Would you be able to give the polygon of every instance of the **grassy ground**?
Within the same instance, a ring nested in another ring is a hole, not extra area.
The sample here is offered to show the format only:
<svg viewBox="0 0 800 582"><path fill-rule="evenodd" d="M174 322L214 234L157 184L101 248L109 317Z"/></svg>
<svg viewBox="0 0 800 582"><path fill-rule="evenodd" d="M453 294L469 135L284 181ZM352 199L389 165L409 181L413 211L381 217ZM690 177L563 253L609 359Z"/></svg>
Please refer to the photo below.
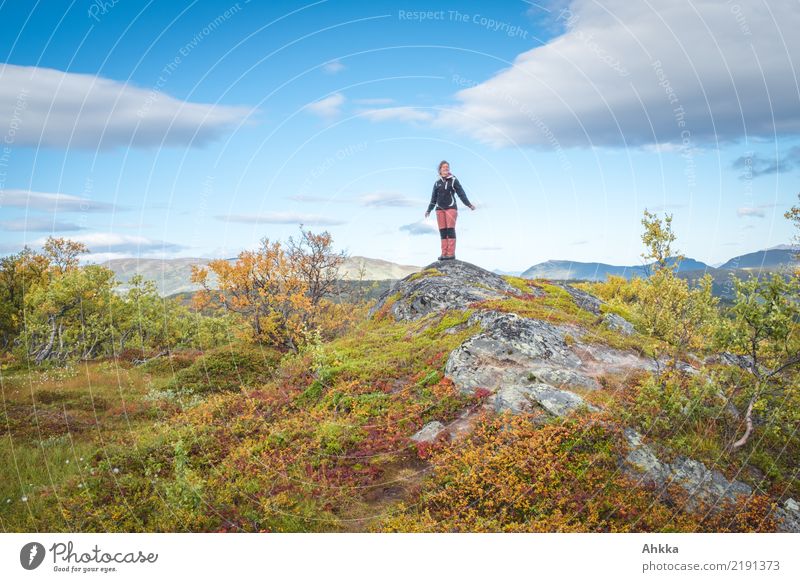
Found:
<svg viewBox="0 0 800 582"><path fill-rule="evenodd" d="M120 367L109 361L49 371L3 371L3 424L6 430L2 461L2 496L9 501L0 510L0 524L5 531L59 530L74 531L299 531L364 530L401 493L395 483L411 484L420 473L420 459L407 438L431 419L449 421L470 404L441 374L448 353L477 330L463 326L470 311L435 315L409 325L385 319L366 321L344 338L286 357L275 371L275 358L244 347L197 357L190 366Z"/></svg>
<svg viewBox="0 0 800 582"><path fill-rule="evenodd" d="M699 522L662 503L646 488L635 488L620 474L617 460L625 453L619 427L632 425L652 437L660 453L685 452L747 480L742 464L721 460L724 443L740 427L725 425L716 387L724 393L729 382L720 378L712 391L705 382L677 380L665 390L648 383L646 374L604 378L604 389L583 395L607 410L565 422L523 415L512 421L489 417L478 422L472 435L457 442L418 446L408 438L428 421L452 422L465 412L478 413L483 395L463 396L442 373L449 353L479 329L465 326L472 309L431 315L414 322L396 322L384 315L362 322L344 336L280 359L272 352L239 346L136 366L96 361L50 370L1 370L0 525L3 531L430 531L556 531L721 530L723 522ZM551 321L586 326L588 340L631 349L647 340L638 335L626 339L605 328L601 318L579 309L562 289L544 282L534 282L546 295L525 294L532 283L510 280L523 295L482 305ZM790 455L776 449L787 437L765 433L767 438L744 453L766 488L774 497L797 489L788 459L796 458L796 438ZM744 516L732 529L749 530L762 523L763 506Z"/></svg>
<svg viewBox="0 0 800 582"><path fill-rule="evenodd" d="M111 362L90 362L67 367L42 370L28 369L4 370L1 377L2 405L0 409L0 427L4 428L0 450L0 525L3 531L31 531L57 529L61 524L52 522L63 517L59 509L59 487L69 479L82 480L94 471L91 461L109 446L123 446L135 442L142 433L170 412L165 406L146 398L153 385L153 375L137 368L124 368Z"/></svg>

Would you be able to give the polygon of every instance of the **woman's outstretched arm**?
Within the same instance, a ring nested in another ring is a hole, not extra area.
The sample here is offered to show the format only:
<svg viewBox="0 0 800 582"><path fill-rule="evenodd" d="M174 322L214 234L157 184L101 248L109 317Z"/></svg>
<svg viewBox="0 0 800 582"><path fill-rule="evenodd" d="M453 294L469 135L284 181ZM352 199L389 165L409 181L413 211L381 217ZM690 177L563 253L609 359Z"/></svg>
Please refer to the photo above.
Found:
<svg viewBox="0 0 800 582"><path fill-rule="evenodd" d="M475 211L475 206L470 203L464 190L457 178L454 178L454 187L459 197L466 206Z"/></svg>
<svg viewBox="0 0 800 582"><path fill-rule="evenodd" d="M428 217L430 213L434 207L436 203L436 184L434 183L430 202L428 207L425 213L425 217Z"/></svg>

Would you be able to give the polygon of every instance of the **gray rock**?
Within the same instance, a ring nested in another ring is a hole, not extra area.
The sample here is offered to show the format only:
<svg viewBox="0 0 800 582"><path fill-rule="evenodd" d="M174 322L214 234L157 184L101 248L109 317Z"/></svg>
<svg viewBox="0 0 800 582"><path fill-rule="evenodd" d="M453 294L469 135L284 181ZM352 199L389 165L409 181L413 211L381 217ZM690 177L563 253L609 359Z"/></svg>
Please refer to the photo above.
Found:
<svg viewBox="0 0 800 582"><path fill-rule="evenodd" d="M423 426L420 430L410 437L412 441L428 443L435 441L445 428L445 427L440 421L431 421Z"/></svg>
<svg viewBox="0 0 800 582"><path fill-rule="evenodd" d="M663 493L668 485L674 484L679 485L689 496L689 505L690 509L698 500L713 505L723 501L735 501L738 496L751 496L752 490L750 486L740 481L729 481L718 471L709 469L701 462L682 456L678 457L673 463L666 463L660 460L649 446L644 443L640 434L629 428L624 431L630 450L624 462L626 472L643 483L652 484Z"/></svg>
<svg viewBox="0 0 800 582"><path fill-rule="evenodd" d="M718 354L712 355L706 358L704 362L706 364L720 364L736 366L749 371L753 365L753 360L751 356L743 355L738 355L728 352L723 352Z"/></svg>
<svg viewBox="0 0 800 582"><path fill-rule="evenodd" d="M690 495L697 496L712 502L723 499L732 500L740 496L748 496L752 494L751 486L739 481L729 481L718 471L709 469L701 462L681 456L673 463L669 464L673 478L681 483Z"/></svg>
<svg viewBox="0 0 800 582"><path fill-rule="evenodd" d="M499 389L494 396L494 408L496 412L501 413L505 411L510 411L515 414L533 409L533 404L530 386L525 386L509 385Z"/></svg>
<svg viewBox="0 0 800 582"><path fill-rule="evenodd" d="M461 412L459 416L445 427L448 436L451 441L456 441L465 437L472 433L476 423L480 421L483 412L487 410L493 410L493 406L486 402L477 409L470 408Z"/></svg>
<svg viewBox="0 0 800 582"><path fill-rule="evenodd" d="M563 368L553 368L541 366L534 366L528 373L527 379L530 381L536 381L546 383L558 388L580 388L588 390L593 390L600 389L601 385L595 379L574 370Z"/></svg>
<svg viewBox="0 0 800 582"><path fill-rule="evenodd" d="M574 339L578 340L582 338L587 334L587 330L583 327L579 325L571 323L563 323L558 325L558 329L560 329L565 335L569 335Z"/></svg>
<svg viewBox="0 0 800 582"><path fill-rule="evenodd" d="M794 533L800 533L800 505L793 498L789 498L784 501L782 505L778 506L774 512L774 516L778 521L778 525L777 529L779 532Z"/></svg>
<svg viewBox="0 0 800 582"><path fill-rule="evenodd" d="M450 309L464 309L474 302L490 299L499 299L511 294L518 294L518 291L498 275L466 262L455 260L433 262L421 272L409 275L384 292L370 312L372 316L384 306L389 299L400 294L389 310L391 314L396 320L415 320L430 313Z"/></svg>
<svg viewBox="0 0 800 582"><path fill-rule="evenodd" d="M625 469L628 474L634 476L639 477L641 481L658 484L664 484L669 478L669 470L668 466L661 462L649 446L645 445L640 434L636 431L626 427L624 434L630 448L625 460Z"/></svg>
<svg viewBox="0 0 800 582"><path fill-rule="evenodd" d="M652 359L643 357L631 351L624 351L601 344L580 343L575 345L574 350L584 362L584 368L599 373L622 373L637 369L655 371L656 367Z"/></svg>
<svg viewBox="0 0 800 582"><path fill-rule="evenodd" d="M591 411L598 411L598 408L585 402L582 398L575 393L554 388L545 384L538 384L533 387L533 397L546 411L555 416L562 417L580 407L585 406Z"/></svg>
<svg viewBox="0 0 800 582"><path fill-rule="evenodd" d="M462 392L473 393L478 387L494 392L504 385L528 384L533 381L552 381L559 386L572 385L593 388L597 387L596 382L578 372L581 362L564 341L562 330L546 322L521 317L515 314L496 312L476 312L470 319L470 323L479 322L483 328L483 332L467 340L450 354L444 372Z"/></svg>
<svg viewBox="0 0 800 582"><path fill-rule="evenodd" d="M578 307L596 315L601 315L600 307L603 302L596 297L584 291L565 283L553 281L552 284L562 288L563 289L568 292Z"/></svg>
<svg viewBox="0 0 800 582"><path fill-rule="evenodd" d="M682 361L677 361L676 368L680 371L690 374L695 375L701 372L695 368L690 364L686 362Z"/></svg>
<svg viewBox="0 0 800 582"><path fill-rule="evenodd" d="M625 335L629 336L635 334L635 328L631 323L619 315L612 313L606 313L603 318L604 323L611 329Z"/></svg>
<svg viewBox="0 0 800 582"><path fill-rule="evenodd" d="M557 389L547 384L539 383L531 385L511 385L501 387L494 396L494 406L496 412L510 411L515 414L531 409L534 404L542 407L545 411L554 416L561 417L565 416L574 410L582 406L594 411L598 410L595 406L589 405L579 396L571 392Z"/></svg>
<svg viewBox="0 0 800 582"><path fill-rule="evenodd" d="M605 345L579 342L573 347L573 351L580 357L583 362L582 372L592 375L611 373L623 373L635 370L645 370L651 372L657 372L656 361L652 358L646 358L630 350L621 350ZM676 366L681 371L691 374L696 374L700 372L687 362L679 361ZM663 368L667 365L668 359L665 355L658 358L658 367Z"/></svg>

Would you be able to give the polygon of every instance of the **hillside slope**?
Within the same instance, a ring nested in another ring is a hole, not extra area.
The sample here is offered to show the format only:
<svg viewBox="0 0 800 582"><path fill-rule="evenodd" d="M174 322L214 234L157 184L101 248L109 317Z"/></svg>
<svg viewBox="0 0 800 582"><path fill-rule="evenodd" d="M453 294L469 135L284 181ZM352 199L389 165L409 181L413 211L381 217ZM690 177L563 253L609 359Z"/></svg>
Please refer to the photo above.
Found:
<svg viewBox="0 0 800 582"><path fill-rule="evenodd" d="M368 318L345 336L280 360L249 356L246 375L238 374L243 361L238 355L224 385L221 368L203 360L154 387L153 397L182 410L138 436L135 446L107 447L91 461L92 471L62 486L50 529L88 531L799 531L796 445L762 439L737 456L723 454L726 422L736 429L735 406L722 384L709 385L712 371L736 374L732 360L703 353L680 365L694 400L653 393L649 372L662 363L642 356L653 341L592 295L568 285L503 277L462 261L436 262L394 284L373 307Z"/></svg>

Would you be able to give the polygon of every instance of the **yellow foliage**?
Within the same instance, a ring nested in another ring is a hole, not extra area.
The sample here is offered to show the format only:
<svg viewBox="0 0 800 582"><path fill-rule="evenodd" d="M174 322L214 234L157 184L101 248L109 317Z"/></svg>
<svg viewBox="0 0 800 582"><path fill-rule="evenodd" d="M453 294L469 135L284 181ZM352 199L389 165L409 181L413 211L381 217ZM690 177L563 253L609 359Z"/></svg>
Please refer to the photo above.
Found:
<svg viewBox="0 0 800 582"><path fill-rule="evenodd" d="M331 293L338 276L338 268L344 259L344 255L332 253L332 237L327 233L316 234L302 230L302 237L298 242L290 238L286 249L279 241L271 242L265 237L256 251L242 251L233 263L222 259L210 261L207 267L193 267L191 280L203 288L195 294L193 301L196 308L203 309L216 303L244 318L251 326L253 340L296 351L312 329L317 329L326 340L346 328L361 314L360 310L335 304L324 296ZM208 276L212 273L216 276L218 289L210 289Z"/></svg>

